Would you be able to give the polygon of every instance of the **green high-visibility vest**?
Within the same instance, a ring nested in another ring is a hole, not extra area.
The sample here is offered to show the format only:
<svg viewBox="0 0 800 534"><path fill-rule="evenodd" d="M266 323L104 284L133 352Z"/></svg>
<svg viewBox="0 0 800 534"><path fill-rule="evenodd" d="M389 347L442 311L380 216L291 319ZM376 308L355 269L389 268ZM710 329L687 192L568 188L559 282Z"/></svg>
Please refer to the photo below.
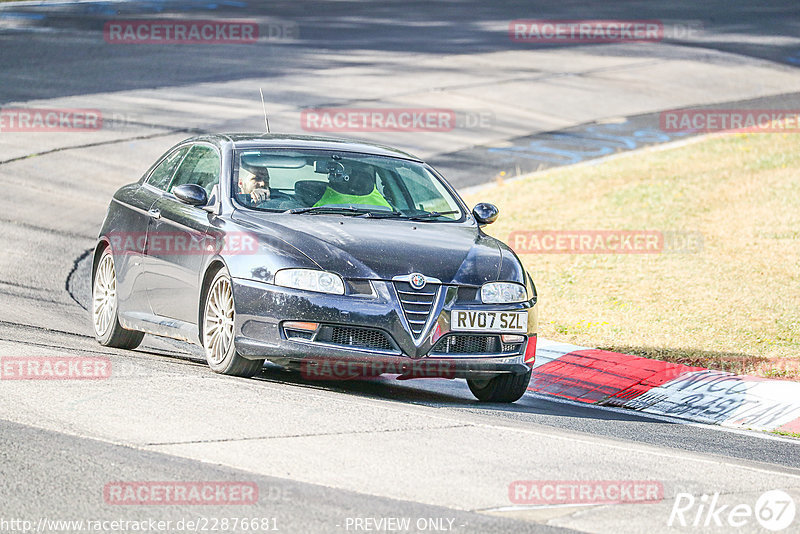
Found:
<svg viewBox="0 0 800 534"><path fill-rule="evenodd" d="M335 204L360 204L380 206L391 208L391 206L376 188L378 187L374 187L372 192L366 195L351 195L338 192L328 186L325 191L322 197L314 206L321 206Z"/></svg>

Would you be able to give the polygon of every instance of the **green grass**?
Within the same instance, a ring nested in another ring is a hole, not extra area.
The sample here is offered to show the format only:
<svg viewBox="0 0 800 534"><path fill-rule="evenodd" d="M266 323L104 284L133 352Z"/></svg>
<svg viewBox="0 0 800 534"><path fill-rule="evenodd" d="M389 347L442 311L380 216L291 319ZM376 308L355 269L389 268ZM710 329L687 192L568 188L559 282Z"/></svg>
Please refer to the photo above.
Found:
<svg viewBox="0 0 800 534"><path fill-rule="evenodd" d="M641 152L595 165L553 169L497 184L467 197L470 202L487 201L500 206L500 219L485 230L506 242L513 230L650 230L699 232L703 238L702 252L677 254L520 254L540 293L540 335L547 338L672 361L776 378L800 378L800 134L756 134L721 135L667 150Z"/></svg>

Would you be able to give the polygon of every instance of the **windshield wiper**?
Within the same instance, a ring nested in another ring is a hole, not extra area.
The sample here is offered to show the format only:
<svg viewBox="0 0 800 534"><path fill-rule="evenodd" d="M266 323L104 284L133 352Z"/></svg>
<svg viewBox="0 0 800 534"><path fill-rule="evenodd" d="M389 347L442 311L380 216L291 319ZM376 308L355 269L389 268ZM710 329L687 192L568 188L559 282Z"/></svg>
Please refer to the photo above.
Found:
<svg viewBox="0 0 800 534"><path fill-rule="evenodd" d="M353 207L343 206L310 206L312 207L297 208L286 210L285 213L295 214L308 213L321 213L362 215L371 213L372 211Z"/></svg>
<svg viewBox="0 0 800 534"><path fill-rule="evenodd" d="M409 220L424 220L431 219L450 214L459 213L455 210L442 212L433 211L420 213L415 215L409 215L396 210L389 211L383 210L373 210L365 208L359 208L352 206L311 206L313 207L296 208L284 211L287 213L293 214L306 213L339 214L368 218L397 218Z"/></svg>
<svg viewBox="0 0 800 534"><path fill-rule="evenodd" d="M405 217L403 213L395 210L391 211L380 210L378 211L366 211L358 217L373 218L403 218Z"/></svg>
<svg viewBox="0 0 800 534"><path fill-rule="evenodd" d="M430 212L425 212L414 215L406 214L396 210L392 211L371 211L363 213L358 217L381 218L396 218L408 220L419 221L431 219L450 214L458 213L458 211L452 211L438 212L434 211Z"/></svg>
<svg viewBox="0 0 800 534"><path fill-rule="evenodd" d="M435 211L427 212L415 215L411 215L405 216L411 220L423 220L435 218L442 216L457 213L459 212L455 210L440 212Z"/></svg>

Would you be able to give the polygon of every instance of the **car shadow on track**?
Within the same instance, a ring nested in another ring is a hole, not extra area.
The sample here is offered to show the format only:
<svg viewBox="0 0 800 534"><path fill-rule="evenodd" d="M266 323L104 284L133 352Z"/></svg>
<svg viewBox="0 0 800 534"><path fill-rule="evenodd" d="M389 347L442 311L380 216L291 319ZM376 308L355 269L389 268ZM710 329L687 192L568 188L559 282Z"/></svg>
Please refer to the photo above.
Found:
<svg viewBox="0 0 800 534"><path fill-rule="evenodd" d="M591 405L582 405L531 391L514 403L486 403L477 401L469 390L465 379L423 378L408 380L397 380L396 375L387 375L346 380L322 380L305 376L299 371L287 369L267 362L261 372L250 380L306 389L328 391L366 398L433 407L465 410L504 415L511 418L568 417L585 420L646 422L664 424L677 424L661 419L653 418L639 412L599 409ZM184 342L161 338L158 343L146 343L135 352L164 357L162 361L206 366L202 349Z"/></svg>
<svg viewBox="0 0 800 534"><path fill-rule="evenodd" d="M515 418L530 416L564 416L605 421L630 421L675 424L634 412L626 413L616 410L600 410L593 406L584 406L565 402L529 392L515 403L483 403L474 398L468 388L465 380L434 378L410 380L397 380L394 375L388 375L350 380L328 380L308 379L298 372L267 364L255 380L347 394L361 397L442 408L452 408L506 415Z"/></svg>
<svg viewBox="0 0 800 534"><path fill-rule="evenodd" d="M268 363L255 379L307 388L333 391L361 396L415 403L458 405L478 403L472 396L463 380L436 379L398 380L392 375L386 375L345 380L322 380L303 376L300 372L285 369Z"/></svg>

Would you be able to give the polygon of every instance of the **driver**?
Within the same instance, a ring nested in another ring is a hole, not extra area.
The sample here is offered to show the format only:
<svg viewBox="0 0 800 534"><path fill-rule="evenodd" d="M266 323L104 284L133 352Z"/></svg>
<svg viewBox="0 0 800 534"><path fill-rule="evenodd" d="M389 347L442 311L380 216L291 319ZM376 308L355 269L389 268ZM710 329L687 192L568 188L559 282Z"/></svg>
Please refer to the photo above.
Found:
<svg viewBox="0 0 800 534"><path fill-rule="evenodd" d="M256 204L268 200L271 196L269 185L270 178L268 168L263 166L256 165L254 161L250 160L247 156L242 156L238 184L241 194L250 195L251 200ZM251 174L247 179L242 177L241 168Z"/></svg>

